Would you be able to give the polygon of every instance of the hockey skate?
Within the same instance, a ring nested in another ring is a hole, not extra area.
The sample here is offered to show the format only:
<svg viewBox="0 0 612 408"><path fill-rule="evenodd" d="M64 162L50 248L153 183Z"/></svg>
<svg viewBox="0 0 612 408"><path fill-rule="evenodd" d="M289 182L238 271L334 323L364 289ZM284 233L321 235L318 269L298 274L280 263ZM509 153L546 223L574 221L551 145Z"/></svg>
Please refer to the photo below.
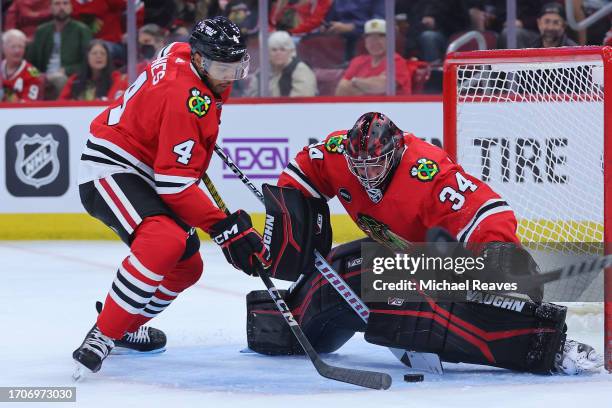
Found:
<svg viewBox="0 0 612 408"><path fill-rule="evenodd" d="M83 376L85 368L94 373L100 370L103 360L108 356L115 345L113 339L101 333L96 324L87 334L82 344L73 353L73 358L77 364L76 370L73 375L73 379L76 381L80 380Z"/></svg>
<svg viewBox="0 0 612 408"><path fill-rule="evenodd" d="M142 326L137 330L130 333L126 333L122 338L114 341L115 347L113 350L113 354L129 354L133 352L144 353L160 353L165 351L166 340L166 336L161 330L146 326Z"/></svg>
<svg viewBox="0 0 612 408"><path fill-rule="evenodd" d="M115 347L113 350L113 354L131 354L132 352L145 353L160 353L165 351L166 337L163 331L149 326L142 326L135 331L126 333L121 339L114 340ZM102 302L98 301L96 305L97 314L101 313L103 306Z"/></svg>
<svg viewBox="0 0 612 408"><path fill-rule="evenodd" d="M556 372L569 375L574 375L586 372L596 372L604 364L602 356L591 346L572 340L567 340L564 345L563 352L557 353L554 364Z"/></svg>

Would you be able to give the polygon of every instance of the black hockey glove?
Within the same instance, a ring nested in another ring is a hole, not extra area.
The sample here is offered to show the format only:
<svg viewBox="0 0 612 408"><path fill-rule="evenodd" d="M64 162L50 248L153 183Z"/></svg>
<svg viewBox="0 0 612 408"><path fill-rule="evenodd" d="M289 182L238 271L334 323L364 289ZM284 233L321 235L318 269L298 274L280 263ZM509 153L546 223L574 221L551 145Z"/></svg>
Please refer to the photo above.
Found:
<svg viewBox="0 0 612 408"><path fill-rule="evenodd" d="M488 274L489 279L493 279L497 278L500 281L507 281L511 282L514 276L520 277L532 275L538 275L540 272L538 265L528 251L514 243L490 242L485 245L480 255L484 258L484 272ZM537 286L535 287L523 288L519 287L518 292L527 294L534 302L541 302L543 297L543 286Z"/></svg>
<svg viewBox="0 0 612 408"><path fill-rule="evenodd" d="M261 235L253 228L250 216L242 210L238 210L224 219L218 222L211 227L210 234L213 240L222 247L223 252L228 262L236 268L250 275L257 275L257 270L260 263L265 268L269 267L271 259L268 249L263 244Z"/></svg>

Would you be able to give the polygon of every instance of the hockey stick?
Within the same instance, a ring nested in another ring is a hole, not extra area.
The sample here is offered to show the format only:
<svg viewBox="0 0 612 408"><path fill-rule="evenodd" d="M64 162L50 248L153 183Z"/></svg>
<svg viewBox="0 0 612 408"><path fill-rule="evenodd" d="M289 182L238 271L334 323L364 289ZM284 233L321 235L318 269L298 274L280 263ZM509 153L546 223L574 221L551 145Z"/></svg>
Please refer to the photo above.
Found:
<svg viewBox="0 0 612 408"><path fill-rule="evenodd" d="M524 276L514 275L511 277L512 281L518 284L520 288L527 289L534 288L550 282L567 279L589 274L612 266L612 254L609 254L582 261L547 271L537 275ZM438 252L439 256L447 256L448 250L454 248L446 244L458 244L458 241L447 231L441 227L437 227L429 230L427 234L427 241L432 244L434 249Z"/></svg>
<svg viewBox="0 0 612 408"><path fill-rule="evenodd" d="M260 267L257 273L264 283L272 299L294 335L320 375L327 378L368 388L375 389L388 389L391 385L392 379L388 374L376 372L355 369L351 369L329 365L322 360L307 338L280 294L274 285L265 269ZM222 211L229 215L230 213L211 180L205 172L202 179L214 200Z"/></svg>
<svg viewBox="0 0 612 408"><path fill-rule="evenodd" d="M369 316L369 309L344 280L333 268L321 254L315 248L314 252L315 258L315 268L322 275L363 321L367 323ZM425 371L439 374L443 373L442 365L437 354L431 353L419 353L393 348L389 348L392 353L403 363L412 369ZM216 144L214 149L217 154L222 160L232 171L249 189L258 199L264 205L264 195L237 166L227 154Z"/></svg>
<svg viewBox="0 0 612 408"><path fill-rule="evenodd" d="M527 287L536 287L550 282L573 278L582 275L593 273L612 266L612 254L597 257L593 259L581 261L576 263L548 271L541 274L527 277L517 277L516 281L520 286Z"/></svg>

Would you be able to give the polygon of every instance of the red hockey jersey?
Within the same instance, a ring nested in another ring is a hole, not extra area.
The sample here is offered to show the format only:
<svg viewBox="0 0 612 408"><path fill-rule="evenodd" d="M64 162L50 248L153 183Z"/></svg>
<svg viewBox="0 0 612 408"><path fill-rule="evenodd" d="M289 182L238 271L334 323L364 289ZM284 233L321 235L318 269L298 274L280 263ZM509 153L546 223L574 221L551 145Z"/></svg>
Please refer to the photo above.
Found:
<svg viewBox="0 0 612 408"><path fill-rule="evenodd" d="M215 96L202 81L190 61L190 46L185 43L174 43L161 50L159 58L151 62L122 96L95 118L90 127L91 133L81 161L79 184L121 172L130 172L139 175L153 187L168 206L187 223L208 231L210 226L225 216L198 186L201 177L208 166L218 134L222 104L230 91L229 87L222 97Z"/></svg>
<svg viewBox="0 0 612 408"><path fill-rule="evenodd" d="M2 72L0 78L3 78L2 83L4 90L4 96L3 101L10 102L34 101L40 98L41 88L41 79L38 70L31 64L24 60L16 71L9 77L6 75L6 60L2 62L0 69Z"/></svg>
<svg viewBox="0 0 612 408"><path fill-rule="evenodd" d="M382 198L376 203L372 201L357 179L350 171L346 160L342 153L346 144L347 130L332 133L323 142L305 147L290 163L279 178L278 185L298 188L306 195L328 199L337 196L349 215L366 234L379 241L398 238L411 242L424 242L427 230L436 226L444 227L461 242L478 243L494 241L519 243L516 233L517 223L513 212L506 202L483 182L468 174L457 164L453 162L443 150L406 133L404 137L406 148L399 164Z"/></svg>

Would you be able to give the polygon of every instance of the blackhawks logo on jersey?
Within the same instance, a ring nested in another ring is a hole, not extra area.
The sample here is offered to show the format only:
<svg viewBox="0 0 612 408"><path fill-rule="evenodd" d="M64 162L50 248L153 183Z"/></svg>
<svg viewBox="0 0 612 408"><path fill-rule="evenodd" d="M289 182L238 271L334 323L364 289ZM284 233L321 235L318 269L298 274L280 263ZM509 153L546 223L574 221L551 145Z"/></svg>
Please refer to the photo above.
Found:
<svg viewBox="0 0 612 408"><path fill-rule="evenodd" d="M384 245L393 251L405 251L412 247L410 243L400 236L392 231L390 229L385 223L379 221L373 217L362 213L358 213L356 222L360 229L366 233L371 238L381 244Z"/></svg>
<svg viewBox="0 0 612 408"><path fill-rule="evenodd" d="M30 75L35 78L40 76L40 74L37 68L33 66L30 66L27 70Z"/></svg>
<svg viewBox="0 0 612 408"><path fill-rule="evenodd" d="M439 167L437 163L432 160L426 158L422 158L418 160L416 165L411 168L411 176L416 177L419 181L428 182L434 179L435 175L439 173Z"/></svg>
<svg viewBox="0 0 612 408"><path fill-rule="evenodd" d="M328 139L325 143L325 148L328 152L333 153L343 154L345 150L345 141L348 139L346 134L341 135L333 136Z"/></svg>
<svg viewBox="0 0 612 408"><path fill-rule="evenodd" d="M189 112L193 113L200 118L206 115L210 108L211 104L211 98L207 95L202 95L200 90L196 88L192 88L190 91L190 96L187 101L187 105Z"/></svg>

